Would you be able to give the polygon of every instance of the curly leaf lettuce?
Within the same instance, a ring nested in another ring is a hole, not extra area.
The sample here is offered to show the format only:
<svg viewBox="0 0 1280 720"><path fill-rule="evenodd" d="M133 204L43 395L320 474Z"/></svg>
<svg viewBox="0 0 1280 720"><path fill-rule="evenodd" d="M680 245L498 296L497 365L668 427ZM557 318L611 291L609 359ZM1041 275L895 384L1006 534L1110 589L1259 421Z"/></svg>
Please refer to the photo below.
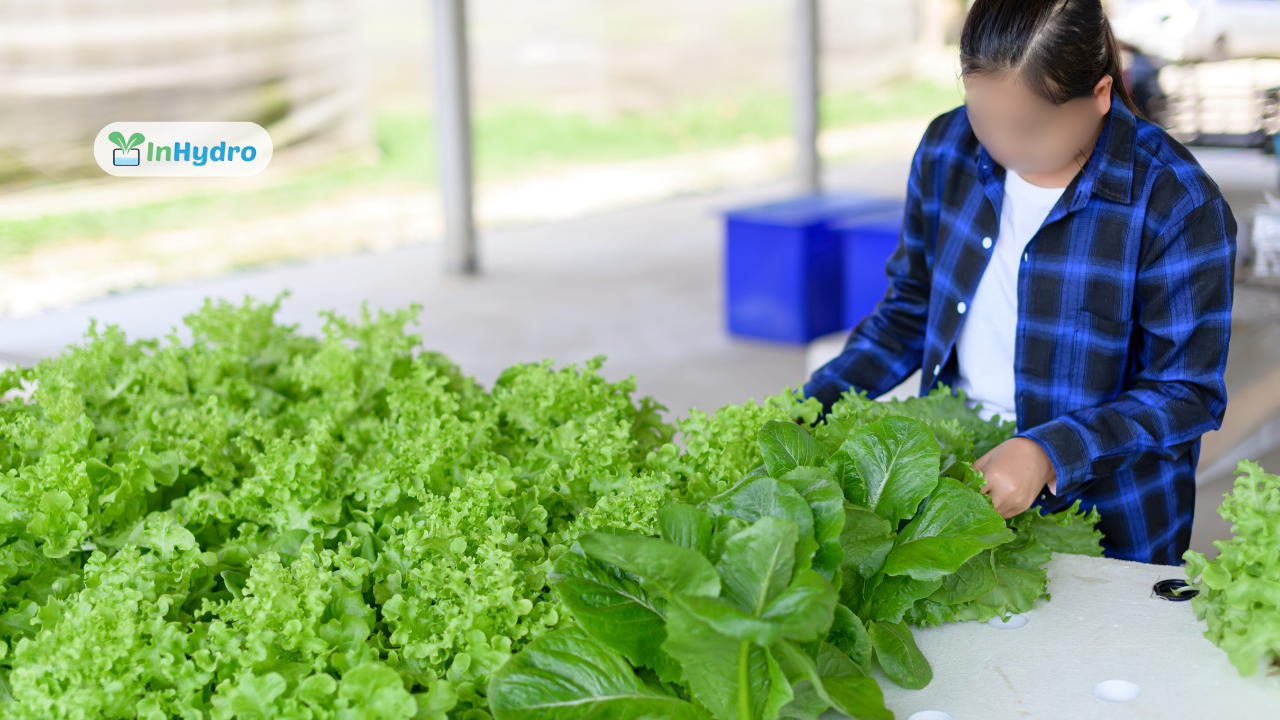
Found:
<svg viewBox="0 0 1280 720"><path fill-rule="evenodd" d="M407 330L417 310L324 316L317 337L276 321L277 301L207 304L184 321L190 334L131 341L118 328L91 325L82 343L31 368L0 371L0 701L0 717L147 716L478 719L496 714L488 691L503 667L574 618L585 635L622 659L642 685L706 713L683 679L684 665L666 646L671 615L730 651L704 662L732 668L728 704L738 713L747 686L746 710L808 718L832 709L858 717L882 717L886 711L869 672L875 657L869 623L936 622L1027 606L1044 592L1042 565L1052 551L1082 551L1096 545L1084 516L1021 517L1008 523L1015 539L987 548L999 531L971 509L947 518L930 498L940 487L977 492L982 480L967 461L1006 428L978 421L962 400L939 394L894 405L848 397L820 422L820 405L796 391L665 422L661 404L635 396L635 380L607 381L599 357L578 365L523 364L507 369L490 389L481 386ZM745 544L760 523L795 531L789 567L781 555L757 569Z"/></svg>
<svg viewBox="0 0 1280 720"><path fill-rule="evenodd" d="M1280 476L1268 473L1255 463L1243 459L1239 464L1233 491L1224 498L1218 513L1232 525L1233 538L1215 543L1220 555L1213 561L1201 554L1191 550L1185 555L1187 576L1195 580L1199 594L1190 601L1198 615L1207 621L1206 637L1221 647L1243 677L1253 675L1263 666L1280 667L1280 532L1275 519L1280 516Z"/></svg>

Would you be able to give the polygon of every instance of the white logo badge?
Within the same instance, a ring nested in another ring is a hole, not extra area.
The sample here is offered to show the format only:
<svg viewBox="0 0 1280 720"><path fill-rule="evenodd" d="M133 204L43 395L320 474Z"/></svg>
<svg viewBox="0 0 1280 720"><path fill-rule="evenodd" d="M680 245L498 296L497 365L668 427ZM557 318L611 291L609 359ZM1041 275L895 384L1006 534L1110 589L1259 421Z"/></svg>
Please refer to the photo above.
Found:
<svg viewBox="0 0 1280 720"><path fill-rule="evenodd" d="M109 174L124 177L247 177L261 172L269 163L273 152L271 140L266 130L252 122L114 122L103 128L94 140L94 156L101 168Z"/></svg>

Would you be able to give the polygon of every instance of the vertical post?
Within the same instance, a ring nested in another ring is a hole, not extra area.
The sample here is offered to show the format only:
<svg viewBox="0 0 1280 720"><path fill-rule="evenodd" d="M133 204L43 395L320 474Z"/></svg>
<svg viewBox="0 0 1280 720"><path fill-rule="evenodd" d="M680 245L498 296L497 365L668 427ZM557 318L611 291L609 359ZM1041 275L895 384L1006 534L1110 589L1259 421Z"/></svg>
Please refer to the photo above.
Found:
<svg viewBox="0 0 1280 720"><path fill-rule="evenodd" d="M466 0L432 0L434 4L436 65L435 70L435 115L439 184L443 207L444 225L444 257L445 271L452 274L474 275L478 273L478 264L473 209L473 169L466 20Z"/></svg>
<svg viewBox="0 0 1280 720"><path fill-rule="evenodd" d="M797 179L800 191L809 194L821 191L821 165L818 150L818 135L820 127L819 104L819 0L795 0L795 78L793 118L796 147L796 161Z"/></svg>

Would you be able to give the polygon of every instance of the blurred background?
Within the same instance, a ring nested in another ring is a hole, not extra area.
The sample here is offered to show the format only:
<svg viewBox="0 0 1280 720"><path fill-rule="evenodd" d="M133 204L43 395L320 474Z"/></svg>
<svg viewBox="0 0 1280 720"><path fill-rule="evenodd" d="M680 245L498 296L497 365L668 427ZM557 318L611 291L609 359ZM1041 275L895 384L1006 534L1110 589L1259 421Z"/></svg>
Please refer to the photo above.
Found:
<svg viewBox="0 0 1280 720"><path fill-rule="evenodd" d="M268 299L288 290L280 317L316 332L318 310L423 305L418 332L486 385L511 363L549 358L568 364L605 352L609 377L632 376L675 414L776 394L839 351L848 329L796 342L767 342L726 332L725 213L813 190L796 176L807 150L794 122L803 55L797 41L796 0L453 0L465 9L478 274L445 273L438 120L454 109L437 107L440 50L434 0L0 0L0 363L32 363L78 340L92 318L121 325L133 338L164 335L207 297ZM1223 189L1241 227L1228 423L1205 439L1196 547L1214 538L1217 502L1240 456L1280 468L1280 168L1275 153L1280 85L1280 2L1273 0L1108 0L1107 9L1126 48L1126 81L1151 118L1189 146ZM825 0L816 4L820 183L828 192L901 199L911 155L930 118L963 103L956 46L965 0ZM253 178L156 179L106 177L91 157L92 138L110 121L254 121L270 131L276 151L269 168Z"/></svg>
<svg viewBox="0 0 1280 720"><path fill-rule="evenodd" d="M257 265L420 243L439 233L435 178L431 0L112 0L0 0L0 258L0 312L19 317L128 288L188 280ZM785 174L789 157L790 0L545 0L471 0L468 9L479 226L487 229L557 220L687 193L758 183ZM829 3L822 24L825 121L832 131L875 124L880 135L837 133L827 139L831 156L899 152L915 143L918 123L960 103L952 57L946 50L963 9L953 0L885 4L855 0ZM269 169L251 182L174 183L105 178L85 149L102 125L111 120L252 120L270 131L277 153Z"/></svg>

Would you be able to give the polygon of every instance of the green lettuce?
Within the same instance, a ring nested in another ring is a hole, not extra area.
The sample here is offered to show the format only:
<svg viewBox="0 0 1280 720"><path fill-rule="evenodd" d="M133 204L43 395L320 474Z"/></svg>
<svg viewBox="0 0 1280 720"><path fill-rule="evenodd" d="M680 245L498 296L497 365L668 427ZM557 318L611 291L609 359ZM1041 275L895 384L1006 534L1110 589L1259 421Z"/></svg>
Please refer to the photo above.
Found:
<svg viewBox="0 0 1280 720"><path fill-rule="evenodd" d="M1280 668L1280 531L1275 518L1280 517L1280 476L1267 473L1256 463L1241 459L1232 493L1224 498L1218 513L1232 525L1233 537L1228 541L1215 541L1219 554L1215 560L1209 560L1201 553L1189 550L1185 556L1187 576L1195 580L1194 586L1200 593L1190 600L1199 617L1207 621L1206 637L1221 647L1242 676L1251 676L1265 666Z"/></svg>
<svg viewBox="0 0 1280 720"><path fill-rule="evenodd" d="M485 712L488 677L520 648L558 625L563 611L546 584L553 562L585 531L654 531L657 510L670 501L671 477L644 469L645 459L669 445L675 431L652 399L633 399L634 379L610 383L599 374L603 358L557 369L548 362L514 366L486 391L406 331L416 311L364 314L354 321L327 314L320 338L307 337L275 321L279 302L211 303L185 320L191 339L129 341L117 328L91 326L83 343L31 368L0 372L0 386L35 390L0 407L0 717L111 716L117 707L136 706L155 716L191 716L190 706L209 717L291 716L374 717L443 717ZM200 560L185 570L181 586L162 591L174 569L155 565L148 536L159 522ZM141 656L174 658L151 676ZM113 642L83 630L90 625L117 634ZM89 666L71 658L101 657Z"/></svg>
<svg viewBox="0 0 1280 720"><path fill-rule="evenodd" d="M661 404L635 395L635 379L610 382L601 375L603 357L557 368L550 361L512 366L486 389L408 331L417 310L324 316L318 337L278 322L276 302L208 303L164 339L130 341L117 327L91 325L82 342L30 368L0 370L0 454L0 719L97 716L481 719L508 711L549 718L567 707L556 692L499 709L490 697L498 677L559 680L603 699L595 712L611 717L634 700L637 717L726 712L810 718L835 707L883 718L879 689L867 675L876 659L903 683L919 683L922 676L907 627L1027 608L1044 593L1043 565L1051 551L1092 552L1092 516L1026 514L1007 523L992 523L969 460L1007 428L979 421L960 399L935 393L921 400L879 404L848 396L822 421L819 404L796 391L665 422ZM591 667L557 666L563 647L579 648ZM651 545L688 562L663 570ZM702 642L667 642L671 622Z"/></svg>
<svg viewBox="0 0 1280 720"><path fill-rule="evenodd" d="M876 682L839 648L825 641L836 622L837 588L816 569L815 516L826 512L824 494L812 491L813 480L796 481L811 491L804 496L788 482L764 475L740 481L735 487L698 507L672 504L658 512L659 537L587 533L558 561L551 582L576 622L532 642L494 674L487 693L496 720L661 717L755 720L783 717L814 718L829 709L857 718L891 718ZM783 444L760 443L768 458L787 451ZM796 470L792 457L773 467L781 474ZM840 533L839 514L831 531Z"/></svg>

